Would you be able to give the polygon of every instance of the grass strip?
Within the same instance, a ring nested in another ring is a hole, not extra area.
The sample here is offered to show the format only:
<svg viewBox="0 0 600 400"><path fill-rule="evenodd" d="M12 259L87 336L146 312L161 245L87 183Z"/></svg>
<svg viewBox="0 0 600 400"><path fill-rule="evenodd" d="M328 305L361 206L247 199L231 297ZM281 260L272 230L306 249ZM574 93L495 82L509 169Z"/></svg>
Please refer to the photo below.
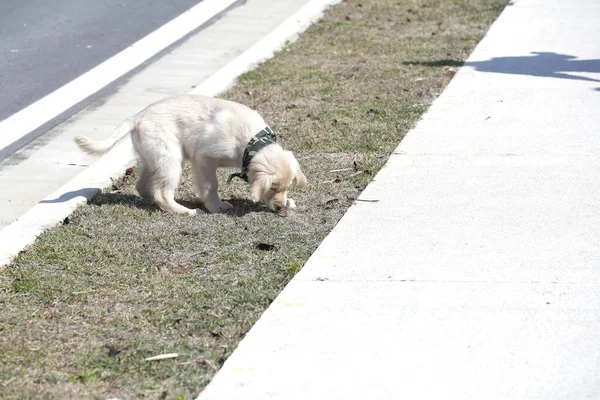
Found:
<svg viewBox="0 0 600 400"><path fill-rule="evenodd" d="M240 77L237 85L222 96L257 108L277 132L284 147L294 151L311 185L304 191L291 191L300 208L280 219L263 207L248 200L247 185L238 180L226 185L227 170L220 173L221 195L236 207L232 215L207 215L196 218L168 215L144 203L134 191L135 169L66 219L63 224L42 234L0 277L0 392L3 398L149 398L190 399L202 390L268 305L305 262L384 163L397 144L439 94L503 8L506 0L347 0L334 7L295 42L256 69ZM196 204L188 170L176 198L189 206ZM145 359L174 352L177 356L153 362Z"/></svg>

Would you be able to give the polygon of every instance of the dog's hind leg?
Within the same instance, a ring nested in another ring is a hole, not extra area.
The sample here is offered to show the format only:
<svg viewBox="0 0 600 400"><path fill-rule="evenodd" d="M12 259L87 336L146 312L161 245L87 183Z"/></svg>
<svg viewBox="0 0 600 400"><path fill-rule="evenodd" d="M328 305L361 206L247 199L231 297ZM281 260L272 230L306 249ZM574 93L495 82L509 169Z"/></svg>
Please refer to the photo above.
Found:
<svg viewBox="0 0 600 400"><path fill-rule="evenodd" d="M175 192L181 178L181 166L173 163L167 170L163 170L154 176L154 192L152 196L155 202L162 210L179 214L197 215L201 213L201 209L190 209L176 202L174 198Z"/></svg>
<svg viewBox="0 0 600 400"><path fill-rule="evenodd" d="M177 157L178 152L167 152L162 154L160 158L153 163L149 160L144 160L144 166L140 178L136 184L136 187L141 196L154 203L160 208L165 211L179 214L196 215L202 212L200 209L190 209L176 202L174 198L175 191L180 182L182 171L182 161L181 157Z"/></svg>
<svg viewBox="0 0 600 400"><path fill-rule="evenodd" d="M136 189L142 198L149 202L153 204L154 202L153 194L154 190L152 187L151 176L148 172L148 167L142 163L140 175L136 183Z"/></svg>
<svg viewBox="0 0 600 400"><path fill-rule="evenodd" d="M226 212L234 207L229 203L221 200L218 194L218 182L216 172L216 166L214 162L206 160L196 160L192 162L192 171L197 190L198 195L200 199L204 204L207 210L212 213L217 213Z"/></svg>
<svg viewBox="0 0 600 400"><path fill-rule="evenodd" d="M174 200L175 188L164 188L158 192L155 192L155 202L162 210L178 214L197 215L203 212L199 209L190 209L178 203Z"/></svg>

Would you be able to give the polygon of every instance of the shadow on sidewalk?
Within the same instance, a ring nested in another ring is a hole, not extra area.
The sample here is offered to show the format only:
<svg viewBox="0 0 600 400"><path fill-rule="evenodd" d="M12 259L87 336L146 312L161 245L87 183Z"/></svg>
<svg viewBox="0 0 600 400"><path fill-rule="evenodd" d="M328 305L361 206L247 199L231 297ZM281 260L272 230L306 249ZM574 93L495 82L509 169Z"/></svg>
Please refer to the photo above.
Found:
<svg viewBox="0 0 600 400"><path fill-rule="evenodd" d="M40 203L45 204L50 204L63 203L75 198L80 197L84 197L88 199L92 198L101 191L97 188L84 188L77 190L64 193L57 198L45 200L41 200Z"/></svg>
<svg viewBox="0 0 600 400"><path fill-rule="evenodd" d="M464 64L455 60L419 61L414 61L404 62L405 65L419 65L436 67L443 66L453 66L457 67L462 65L474 67L477 71L510 74L535 76L588 81L595 82L600 82L600 80L587 77L569 74L569 72L574 73L596 73L600 74L600 59L582 60L578 60L576 56L546 52L532 52L530 56L502 57L498 57L483 61L464 62ZM600 88L596 88L595 91L600 91Z"/></svg>

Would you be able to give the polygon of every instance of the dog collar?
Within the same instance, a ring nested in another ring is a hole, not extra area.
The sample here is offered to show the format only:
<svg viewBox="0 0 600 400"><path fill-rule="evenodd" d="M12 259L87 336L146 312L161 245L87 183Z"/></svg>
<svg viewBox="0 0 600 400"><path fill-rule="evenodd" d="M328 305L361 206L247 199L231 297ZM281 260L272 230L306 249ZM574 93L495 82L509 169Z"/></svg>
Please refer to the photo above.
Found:
<svg viewBox="0 0 600 400"><path fill-rule="evenodd" d="M228 177L227 182L231 182L234 177L240 178L248 182L248 168L252 159L262 148L275 143L277 139L275 134L271 128L267 126L252 138L247 145L243 155L241 172L233 173Z"/></svg>

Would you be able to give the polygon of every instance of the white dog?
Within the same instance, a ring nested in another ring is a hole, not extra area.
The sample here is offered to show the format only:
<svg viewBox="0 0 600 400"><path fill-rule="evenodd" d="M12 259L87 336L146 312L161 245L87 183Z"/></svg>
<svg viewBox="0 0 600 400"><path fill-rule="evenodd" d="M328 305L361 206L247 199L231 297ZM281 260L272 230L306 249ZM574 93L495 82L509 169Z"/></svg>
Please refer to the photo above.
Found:
<svg viewBox="0 0 600 400"><path fill-rule="evenodd" d="M217 181L216 168L221 167L233 167L242 169L241 173L233 174L249 182L251 197L256 201L261 200L277 211L295 207L295 202L287 197L287 188L292 183L299 187L304 187L307 181L291 151L285 151L276 142L276 137L257 112L239 103L204 96L189 95L169 98L155 103L121 123L105 141L95 142L81 136L75 137L75 142L85 151L91 154L103 154L129 133L135 149L141 159L142 169L135 188L143 198L158 205L162 210L182 214L196 215L202 211L187 208L174 201L174 194L181 178L183 164L186 160L190 162L199 198L210 213L224 212L232 208L231 204L221 201L217 191Z"/></svg>

